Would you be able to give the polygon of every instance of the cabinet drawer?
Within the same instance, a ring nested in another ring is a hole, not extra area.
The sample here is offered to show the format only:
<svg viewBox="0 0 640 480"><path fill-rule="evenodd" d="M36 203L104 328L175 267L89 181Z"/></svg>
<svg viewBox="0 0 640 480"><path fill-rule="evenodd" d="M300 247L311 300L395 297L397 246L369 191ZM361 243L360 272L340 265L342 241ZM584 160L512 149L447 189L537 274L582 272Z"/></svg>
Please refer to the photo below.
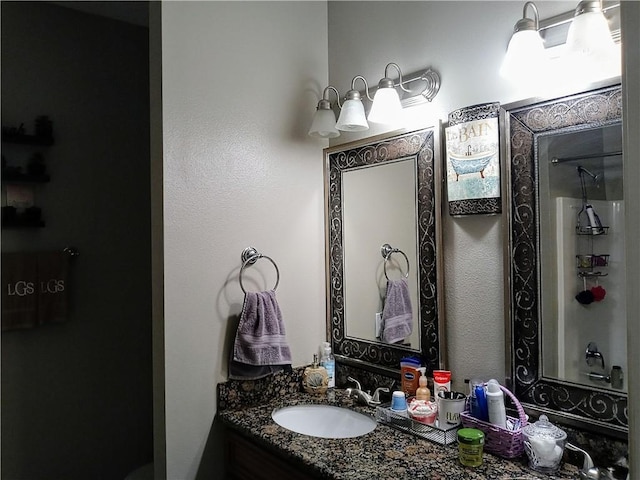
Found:
<svg viewBox="0 0 640 480"><path fill-rule="evenodd" d="M228 478L240 480L271 480L275 479L282 480L302 480L319 478L304 471L299 466L290 464L284 459L256 444L247 438L231 429L227 429L226 464Z"/></svg>

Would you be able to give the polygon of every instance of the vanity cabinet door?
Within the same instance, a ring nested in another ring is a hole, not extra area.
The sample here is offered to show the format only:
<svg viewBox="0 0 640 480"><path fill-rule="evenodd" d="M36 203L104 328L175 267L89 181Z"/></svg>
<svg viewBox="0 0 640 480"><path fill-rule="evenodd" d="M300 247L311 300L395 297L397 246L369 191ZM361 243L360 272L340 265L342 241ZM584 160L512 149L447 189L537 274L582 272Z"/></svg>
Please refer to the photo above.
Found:
<svg viewBox="0 0 640 480"><path fill-rule="evenodd" d="M227 478L237 480L302 480L319 478L301 470L301 468L291 464L287 461L259 446L244 436L230 429L227 429L226 456L226 462Z"/></svg>

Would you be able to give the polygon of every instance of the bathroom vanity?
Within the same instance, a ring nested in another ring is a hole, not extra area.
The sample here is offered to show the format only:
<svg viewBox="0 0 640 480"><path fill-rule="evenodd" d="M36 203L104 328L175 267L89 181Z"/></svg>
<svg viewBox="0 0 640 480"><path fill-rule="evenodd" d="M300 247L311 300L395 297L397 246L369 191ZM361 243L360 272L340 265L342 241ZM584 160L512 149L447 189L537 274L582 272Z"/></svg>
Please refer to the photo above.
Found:
<svg viewBox="0 0 640 480"><path fill-rule="evenodd" d="M565 462L555 475L540 474L528 468L525 456L509 461L485 452L482 466L475 468L464 467L459 463L457 444L444 446L395 429L380 423L371 433L355 438L328 439L298 434L279 426L271 418L273 410L285 406L314 403L329 404L351 409L374 416L374 408L357 405L341 389L319 396L310 395L300 391L300 384L296 380L298 373L292 374L277 374L270 380L247 382L227 382L218 386L219 405L218 420L222 422L226 431L226 453L228 478L302 479L315 478L344 479L418 478L445 479L514 479L518 478L573 479L578 477L578 468Z"/></svg>

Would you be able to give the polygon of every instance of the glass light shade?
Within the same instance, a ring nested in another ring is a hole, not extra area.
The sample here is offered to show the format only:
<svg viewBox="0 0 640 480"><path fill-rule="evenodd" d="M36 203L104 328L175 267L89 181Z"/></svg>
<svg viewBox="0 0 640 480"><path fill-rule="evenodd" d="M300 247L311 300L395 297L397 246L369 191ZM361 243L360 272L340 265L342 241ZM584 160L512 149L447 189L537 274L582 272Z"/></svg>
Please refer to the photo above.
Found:
<svg viewBox="0 0 640 480"><path fill-rule="evenodd" d="M614 51L615 45L606 18L602 12L587 12L574 17L568 31L567 40L567 48L569 52L588 56L591 55L606 54Z"/></svg>
<svg viewBox="0 0 640 480"><path fill-rule="evenodd" d="M568 32L566 46L572 71L584 79L596 80L598 77L602 78L620 74L620 53L612 37L606 18L602 12L586 12L576 16L572 21Z"/></svg>
<svg viewBox="0 0 640 480"><path fill-rule="evenodd" d="M547 56L542 39L536 30L522 30L513 34L508 45L507 51L500 70L500 74L504 77L512 81L525 81L529 82L541 79L547 72Z"/></svg>
<svg viewBox="0 0 640 480"><path fill-rule="evenodd" d="M342 106L341 112L336 125L336 129L343 131L363 131L369 128L366 118L363 104L361 100L357 99L358 100L346 100Z"/></svg>
<svg viewBox="0 0 640 480"><path fill-rule="evenodd" d="M312 123L308 133L310 136L322 138L333 138L337 137L341 134L336 128L336 119L333 110L327 109L318 109L314 115Z"/></svg>
<svg viewBox="0 0 640 480"><path fill-rule="evenodd" d="M370 122L382 124L398 124L401 117L402 108L399 96L395 88L379 88L375 94L373 104L369 114L368 119Z"/></svg>

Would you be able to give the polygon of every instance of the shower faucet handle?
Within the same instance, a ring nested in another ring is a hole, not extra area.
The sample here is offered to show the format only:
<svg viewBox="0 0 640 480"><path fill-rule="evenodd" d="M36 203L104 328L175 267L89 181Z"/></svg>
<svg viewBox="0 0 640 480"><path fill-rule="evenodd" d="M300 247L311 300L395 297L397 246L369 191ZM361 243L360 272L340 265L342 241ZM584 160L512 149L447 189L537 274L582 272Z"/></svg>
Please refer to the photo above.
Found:
<svg viewBox="0 0 640 480"><path fill-rule="evenodd" d="M597 363L600 363L602 369L605 369L605 361L602 353L598 351L597 343L591 341L586 348L585 357L586 362L590 367Z"/></svg>

